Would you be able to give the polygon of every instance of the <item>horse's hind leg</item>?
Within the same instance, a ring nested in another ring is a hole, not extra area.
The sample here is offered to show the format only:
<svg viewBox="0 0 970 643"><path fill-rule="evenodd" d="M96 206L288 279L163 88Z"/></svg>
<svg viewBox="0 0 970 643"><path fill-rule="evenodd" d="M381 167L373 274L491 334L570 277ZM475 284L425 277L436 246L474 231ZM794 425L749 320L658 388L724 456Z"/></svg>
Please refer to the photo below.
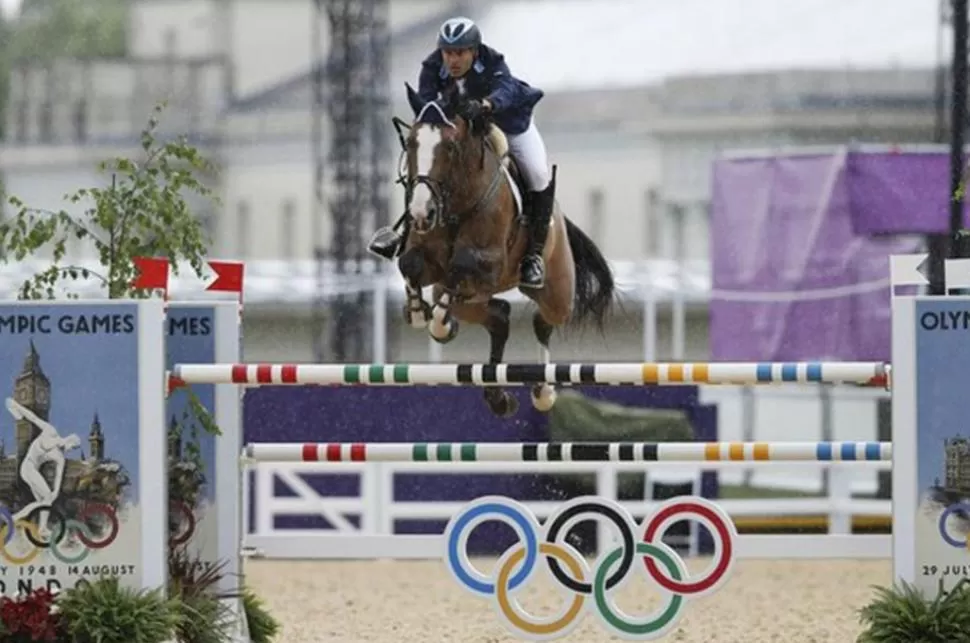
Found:
<svg viewBox="0 0 970 643"><path fill-rule="evenodd" d="M535 336L539 344L540 361L544 364L550 363L550 353L549 344L554 326L545 319L540 311L536 311L533 316L533 328ZM548 412L554 405L556 398L555 388L551 384L544 383L533 385L531 393L531 397L534 408L542 412Z"/></svg>
<svg viewBox="0 0 970 643"><path fill-rule="evenodd" d="M489 364L498 364L502 362L506 345L510 332L510 319L511 307L508 301L498 298L492 298L486 303L472 303L455 305L452 309L454 315L463 321L482 325L489 332L490 341ZM518 411L518 400L507 390L494 386L486 386L483 393L486 403L495 415L503 418L512 416Z"/></svg>

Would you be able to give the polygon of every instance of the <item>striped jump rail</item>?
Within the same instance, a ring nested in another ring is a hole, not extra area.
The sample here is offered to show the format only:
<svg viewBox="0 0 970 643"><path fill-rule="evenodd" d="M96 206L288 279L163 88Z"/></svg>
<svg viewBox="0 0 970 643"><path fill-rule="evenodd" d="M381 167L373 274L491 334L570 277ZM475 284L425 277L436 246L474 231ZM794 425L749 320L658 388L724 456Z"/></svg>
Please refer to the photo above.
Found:
<svg viewBox="0 0 970 643"><path fill-rule="evenodd" d="M544 383L554 384L645 385L713 384L844 383L886 387L890 366L879 362L802 362L780 363L725 363L623 363L499 364L180 364L173 366L171 375L180 383L189 384L411 386L430 385L465 385L488 386L524 385Z"/></svg>
<svg viewBox="0 0 970 643"><path fill-rule="evenodd" d="M523 462L537 461L558 462L578 461L613 462L777 461L892 461L892 446L891 442L711 442L659 443L637 442L583 443L419 443L250 443L244 448L245 459L256 462Z"/></svg>

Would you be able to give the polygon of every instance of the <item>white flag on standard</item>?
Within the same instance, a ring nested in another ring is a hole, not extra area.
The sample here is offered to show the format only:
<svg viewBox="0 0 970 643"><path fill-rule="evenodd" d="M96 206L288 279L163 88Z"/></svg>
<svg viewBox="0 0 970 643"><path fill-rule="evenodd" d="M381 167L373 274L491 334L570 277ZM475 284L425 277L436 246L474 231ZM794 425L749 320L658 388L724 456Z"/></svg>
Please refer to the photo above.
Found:
<svg viewBox="0 0 970 643"><path fill-rule="evenodd" d="M944 264L945 272L945 281L947 289L963 289L970 288L970 259L961 258L959 259L946 259Z"/></svg>
<svg viewBox="0 0 970 643"><path fill-rule="evenodd" d="M921 254L895 255L890 255L891 273L891 286L917 285L920 286L929 284L929 281L925 274L929 255L925 253Z"/></svg>

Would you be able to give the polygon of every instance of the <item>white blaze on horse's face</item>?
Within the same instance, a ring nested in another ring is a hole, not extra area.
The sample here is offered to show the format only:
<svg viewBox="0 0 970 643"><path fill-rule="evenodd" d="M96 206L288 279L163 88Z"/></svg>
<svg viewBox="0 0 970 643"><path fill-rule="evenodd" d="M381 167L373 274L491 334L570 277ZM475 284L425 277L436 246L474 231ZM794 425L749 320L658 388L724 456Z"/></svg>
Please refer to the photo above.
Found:
<svg viewBox="0 0 970 643"><path fill-rule="evenodd" d="M415 231L419 233L425 233L431 229L434 217L438 215L434 210L436 206L432 192L425 183L419 182L415 186L410 205L410 211ZM416 125L415 139L417 143L417 176L429 177L433 165L435 148L442 141L442 133L440 129L426 124Z"/></svg>

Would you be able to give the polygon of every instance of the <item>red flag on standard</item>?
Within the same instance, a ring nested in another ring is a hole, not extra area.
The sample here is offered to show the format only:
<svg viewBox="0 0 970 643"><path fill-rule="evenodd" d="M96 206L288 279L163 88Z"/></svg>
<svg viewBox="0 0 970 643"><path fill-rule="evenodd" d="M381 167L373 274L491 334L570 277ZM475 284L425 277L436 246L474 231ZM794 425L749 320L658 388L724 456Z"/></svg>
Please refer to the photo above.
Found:
<svg viewBox="0 0 970 643"><path fill-rule="evenodd" d="M154 289L159 288L167 291L169 272L169 261L165 258L141 257L134 257L132 260L135 265L136 271L136 275L132 281L132 287L139 289Z"/></svg>
<svg viewBox="0 0 970 643"><path fill-rule="evenodd" d="M205 289L208 291L214 291L235 292L242 293L243 289L243 280L244 264L240 262L209 261L209 266L216 274L216 279Z"/></svg>

